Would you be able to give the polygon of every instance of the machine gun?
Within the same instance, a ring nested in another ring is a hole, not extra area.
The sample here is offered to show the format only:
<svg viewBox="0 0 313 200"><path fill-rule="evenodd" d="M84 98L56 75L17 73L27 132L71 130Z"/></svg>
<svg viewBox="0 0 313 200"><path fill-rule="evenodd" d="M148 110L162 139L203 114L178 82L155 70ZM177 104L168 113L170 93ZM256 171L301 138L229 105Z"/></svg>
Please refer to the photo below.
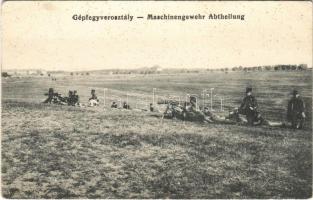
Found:
<svg viewBox="0 0 313 200"><path fill-rule="evenodd" d="M62 95L56 92L52 92L54 93L46 93L43 95L47 96L51 96L49 95L54 96L60 96Z"/></svg>
<svg viewBox="0 0 313 200"><path fill-rule="evenodd" d="M67 104L68 98L66 97L62 97L62 95L56 92L54 92L52 88L50 88L48 93L45 93L44 95L49 97L43 102L46 103L50 103L59 104L63 104L61 105Z"/></svg>

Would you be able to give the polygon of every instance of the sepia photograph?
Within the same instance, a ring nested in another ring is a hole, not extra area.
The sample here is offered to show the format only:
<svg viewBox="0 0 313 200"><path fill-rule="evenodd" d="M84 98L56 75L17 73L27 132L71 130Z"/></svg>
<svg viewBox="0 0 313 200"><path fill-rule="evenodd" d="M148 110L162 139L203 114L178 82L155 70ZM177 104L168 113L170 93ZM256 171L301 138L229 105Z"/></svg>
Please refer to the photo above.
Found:
<svg viewBox="0 0 313 200"><path fill-rule="evenodd" d="M8 199L305 199L312 198L312 5L311 1L81 1L6 1L2 3L1 20L1 197Z"/></svg>

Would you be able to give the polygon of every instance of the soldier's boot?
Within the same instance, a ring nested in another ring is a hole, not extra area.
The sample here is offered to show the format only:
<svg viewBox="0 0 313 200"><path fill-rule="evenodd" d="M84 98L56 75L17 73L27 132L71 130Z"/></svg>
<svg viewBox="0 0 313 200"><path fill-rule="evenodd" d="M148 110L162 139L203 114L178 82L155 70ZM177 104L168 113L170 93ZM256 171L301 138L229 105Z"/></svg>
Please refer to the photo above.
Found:
<svg viewBox="0 0 313 200"><path fill-rule="evenodd" d="M304 127L304 119L302 118L298 120L300 121L298 122L299 126L298 128L301 129L305 128Z"/></svg>
<svg viewBox="0 0 313 200"><path fill-rule="evenodd" d="M247 125L252 126L254 125L254 119L255 119L254 115L246 115L247 119Z"/></svg>
<svg viewBox="0 0 313 200"><path fill-rule="evenodd" d="M297 129L297 120L294 118L292 118L291 125L292 130L293 129Z"/></svg>
<svg viewBox="0 0 313 200"><path fill-rule="evenodd" d="M260 121L261 119L261 125L264 125L269 126L270 124L270 122L262 117L261 117Z"/></svg>

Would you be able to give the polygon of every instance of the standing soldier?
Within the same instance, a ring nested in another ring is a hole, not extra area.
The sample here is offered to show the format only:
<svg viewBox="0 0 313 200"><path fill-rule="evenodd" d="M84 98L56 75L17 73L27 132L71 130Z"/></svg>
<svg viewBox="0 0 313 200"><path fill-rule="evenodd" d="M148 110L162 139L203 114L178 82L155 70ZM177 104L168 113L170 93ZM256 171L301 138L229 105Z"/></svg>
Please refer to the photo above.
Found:
<svg viewBox="0 0 313 200"><path fill-rule="evenodd" d="M256 98L252 95L252 89L251 87L247 87L246 90L246 95L243 100L240 107L239 108L239 113L245 115L247 118L248 125L254 125L254 121L255 123L258 119L258 112L257 110L258 106Z"/></svg>
<svg viewBox="0 0 313 200"><path fill-rule="evenodd" d="M287 114L287 120L292 123L292 128L298 129L302 129L304 125L304 121L306 117L305 112L305 106L304 102L301 98L297 90L294 90L292 93L292 98L290 99L288 103Z"/></svg>

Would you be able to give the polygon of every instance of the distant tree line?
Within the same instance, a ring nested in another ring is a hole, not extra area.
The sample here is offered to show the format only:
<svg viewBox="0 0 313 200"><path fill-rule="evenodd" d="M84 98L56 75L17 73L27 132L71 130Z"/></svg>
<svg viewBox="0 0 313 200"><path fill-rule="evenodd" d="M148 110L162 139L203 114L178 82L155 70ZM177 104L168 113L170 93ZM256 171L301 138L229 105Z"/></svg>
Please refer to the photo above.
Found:
<svg viewBox="0 0 313 200"><path fill-rule="evenodd" d="M134 69L114 69L102 70L102 72L109 74L157 74L161 73L162 70L160 66L156 65L152 66L154 67L145 67Z"/></svg>
<svg viewBox="0 0 313 200"><path fill-rule="evenodd" d="M182 68L163 68L163 70L160 66L156 65L152 67L146 67L134 69L108 69L99 71L98 73L111 74L141 74L145 75L152 74L157 74L161 73L165 74L178 73L202 73L206 71L209 72L222 72L227 73L231 71L235 72L240 71L246 72L255 71L294 71L298 70L299 71L308 70L308 66L305 64L300 64L298 65L273 65L248 67L236 66L238 67L228 68L217 68L213 69L207 68L208 69L198 68L194 69ZM90 75L90 72L71 72L70 75L73 76L81 76L86 75L86 76Z"/></svg>
<svg viewBox="0 0 313 200"><path fill-rule="evenodd" d="M6 72L2 72L2 77L11 77L11 75Z"/></svg>
<svg viewBox="0 0 313 200"><path fill-rule="evenodd" d="M298 70L302 71L303 70L307 70L308 68L306 64L302 64L298 65L282 65L266 66L262 66L248 67L244 67L240 66L238 67L234 67L233 66L232 71L293 71Z"/></svg>
<svg viewBox="0 0 313 200"><path fill-rule="evenodd" d="M91 74L88 72L70 72L71 77L72 76L76 75L77 76L82 75L80 76L87 75L87 76Z"/></svg>

